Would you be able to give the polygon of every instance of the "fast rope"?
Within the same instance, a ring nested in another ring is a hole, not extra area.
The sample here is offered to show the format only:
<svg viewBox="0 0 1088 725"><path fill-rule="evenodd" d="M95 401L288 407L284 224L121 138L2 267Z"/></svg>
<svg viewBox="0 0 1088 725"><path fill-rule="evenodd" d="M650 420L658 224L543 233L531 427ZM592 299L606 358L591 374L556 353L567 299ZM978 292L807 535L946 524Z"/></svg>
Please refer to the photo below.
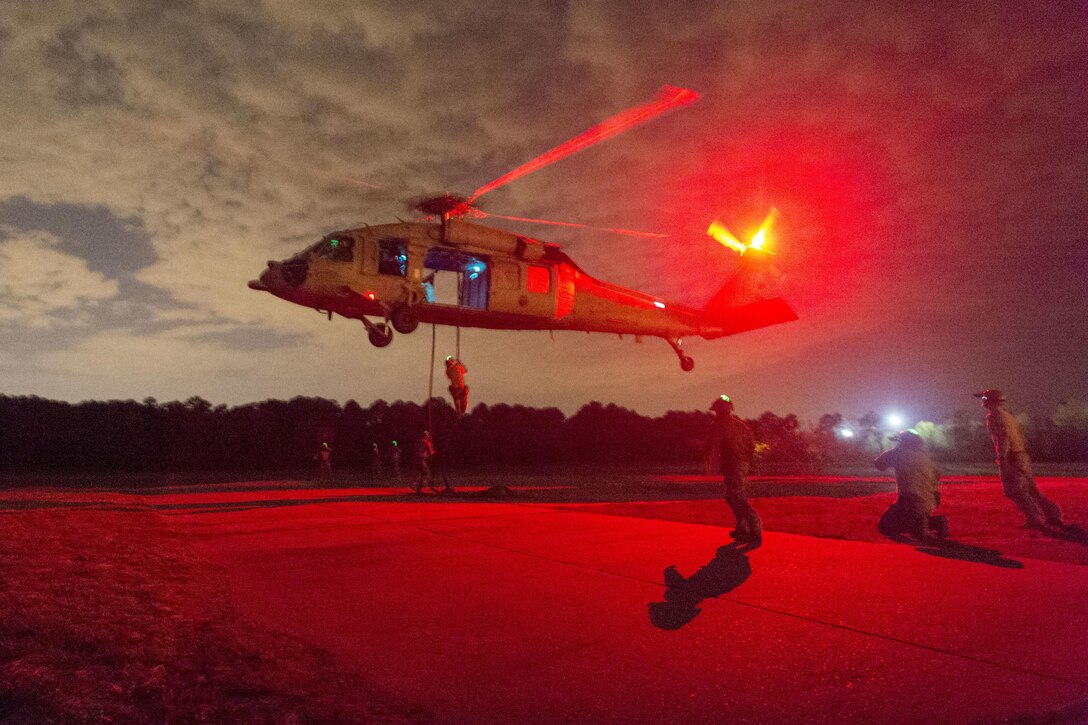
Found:
<svg viewBox="0 0 1088 725"><path fill-rule="evenodd" d="M457 267L457 309L455 319L456 349L456 358L459 363L461 359L460 348L461 327L459 323L460 321L460 312L463 301L464 271L462 268L460 251L458 250L456 259Z"/></svg>
<svg viewBox="0 0 1088 725"><path fill-rule="evenodd" d="M433 437L433 387L435 360L436 342L436 324L432 322L432 345L430 361L427 403L427 412L428 424L427 429Z"/></svg>

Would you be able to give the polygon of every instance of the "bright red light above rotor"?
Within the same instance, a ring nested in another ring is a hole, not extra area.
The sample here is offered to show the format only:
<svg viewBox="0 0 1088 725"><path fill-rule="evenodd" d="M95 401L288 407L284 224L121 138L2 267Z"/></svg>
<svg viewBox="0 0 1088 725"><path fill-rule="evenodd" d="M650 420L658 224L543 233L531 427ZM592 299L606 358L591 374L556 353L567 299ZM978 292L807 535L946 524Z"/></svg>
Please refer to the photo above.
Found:
<svg viewBox="0 0 1088 725"><path fill-rule="evenodd" d="M690 89L668 86L664 86L653 100L647 103L627 109L596 125L575 137L477 189L469 200L470 203L481 196L514 180L615 135L623 131L646 122L668 111L691 104L700 98L700 94Z"/></svg>
<svg viewBox="0 0 1088 725"><path fill-rule="evenodd" d="M780 215L777 209L772 208L758 229L751 237L748 243L742 242L726 228L724 224L716 220L712 222L707 230L707 234L715 239L725 246L737 252L742 255L750 249L754 249L772 254L765 248L769 240L769 232Z"/></svg>

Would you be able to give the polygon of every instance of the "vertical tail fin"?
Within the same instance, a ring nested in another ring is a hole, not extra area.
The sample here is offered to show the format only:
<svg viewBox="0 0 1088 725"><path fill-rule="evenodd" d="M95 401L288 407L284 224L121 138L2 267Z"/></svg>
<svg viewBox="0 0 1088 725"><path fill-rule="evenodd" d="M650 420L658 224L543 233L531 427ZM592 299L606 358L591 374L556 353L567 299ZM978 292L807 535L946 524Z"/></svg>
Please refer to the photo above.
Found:
<svg viewBox="0 0 1088 725"><path fill-rule="evenodd" d="M780 295L780 289L784 275L766 259L766 255L753 253L757 250L750 250L742 259L740 268L710 300L700 315L701 335L708 339L726 336L798 319L796 313Z"/></svg>

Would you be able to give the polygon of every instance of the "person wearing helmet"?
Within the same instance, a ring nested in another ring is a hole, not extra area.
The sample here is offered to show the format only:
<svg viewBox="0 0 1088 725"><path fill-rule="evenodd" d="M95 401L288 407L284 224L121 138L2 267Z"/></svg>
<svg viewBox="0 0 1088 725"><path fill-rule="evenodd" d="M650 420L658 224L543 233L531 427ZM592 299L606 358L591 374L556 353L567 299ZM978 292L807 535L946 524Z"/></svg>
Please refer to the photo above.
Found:
<svg viewBox="0 0 1088 725"><path fill-rule="evenodd" d="M924 441L916 431L909 429L894 435L891 440L897 442L896 446L880 454L874 461L876 468L883 471L894 467L897 487L897 500L879 517L878 528L882 534L890 536L906 533L918 539L927 539L932 529L939 540L949 537L946 517L932 514L940 499L939 488L940 472L924 449Z"/></svg>
<svg viewBox="0 0 1088 725"><path fill-rule="evenodd" d="M314 460L318 462L318 478L321 480L328 480L332 476L331 459L331 454L332 450L330 445L327 441L323 441L321 447L315 455Z"/></svg>
<svg viewBox="0 0 1088 725"><path fill-rule="evenodd" d="M1025 437L1016 418L1008 411L1003 408L1005 398L1001 390L987 389L974 394L979 399L986 410L986 426L994 446L997 464L1005 495L1025 514L1027 528L1043 528L1046 523L1063 528L1062 514L1059 506L1047 498L1038 490L1032 472L1030 458L1026 450Z"/></svg>
<svg viewBox="0 0 1088 725"><path fill-rule="evenodd" d="M755 441L751 430L742 420L733 414L734 406L728 395L721 395L713 401L709 409L715 413L713 435L708 439L707 448L717 447L720 454L719 463L725 486L725 501L733 512L737 528L730 533L738 543L760 544L762 537L761 520L749 501L746 490L747 480L755 450Z"/></svg>
<svg viewBox="0 0 1088 725"><path fill-rule="evenodd" d="M459 415L464 415L467 410L469 388L465 385L464 376L467 370L461 361L451 355L446 358L446 375L450 381L449 390Z"/></svg>
<svg viewBox="0 0 1088 725"><path fill-rule="evenodd" d="M418 494L422 492L424 486L431 486L433 482L432 460L435 454L435 450L429 431L425 430L416 445L414 453L414 461L416 472L416 478L412 485L414 492Z"/></svg>
<svg viewBox="0 0 1088 725"><path fill-rule="evenodd" d="M397 481L401 481L401 462L402 454L397 440L392 440L389 447L388 456L389 467L392 478Z"/></svg>

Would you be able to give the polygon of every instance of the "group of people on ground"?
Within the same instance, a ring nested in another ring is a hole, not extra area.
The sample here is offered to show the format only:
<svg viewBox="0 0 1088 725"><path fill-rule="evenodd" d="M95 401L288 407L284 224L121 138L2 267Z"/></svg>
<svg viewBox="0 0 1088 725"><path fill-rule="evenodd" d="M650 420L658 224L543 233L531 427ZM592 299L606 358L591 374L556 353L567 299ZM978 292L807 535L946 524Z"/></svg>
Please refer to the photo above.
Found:
<svg viewBox="0 0 1088 725"><path fill-rule="evenodd" d="M880 517L877 528L888 537L907 534L919 539L947 539L950 533L946 517L933 514L940 501L940 471L925 451L923 438L910 428L892 437L897 446L880 454L873 463L880 470L895 469L898 499ZM996 462L1005 495L1025 514L1027 527L1040 530L1050 526L1061 529L1070 528L1064 523L1060 508L1039 491L1034 479L1023 433L1016 418L1002 407L1006 400L1001 390L987 389L975 394L987 411L986 425L995 449ZM730 533L738 543L758 545L763 536L760 518L748 500L747 481L755 451L755 439L749 427L735 415L733 401L726 395L720 395L710 406L715 415L714 434L708 441L707 449L716 448L720 455L720 467L725 486L724 497L736 520L736 528Z"/></svg>
<svg viewBox="0 0 1088 725"><path fill-rule="evenodd" d="M897 499L879 518L878 529L887 536L907 534L919 539L948 539L949 533L947 518L933 513L940 502L940 471L925 450L924 441L916 431L908 428L891 437L896 446L880 454L873 462L878 470L894 469L897 486ZM1027 528L1042 529L1048 526L1066 528L1060 508L1037 489L1024 435L1016 418L1002 406L1007 401L1001 390L987 389L975 394L987 411L986 425L995 449L996 461L1004 493L1025 515ZM756 447L753 431L734 413L734 403L728 395L719 395L709 408L715 415L713 435L708 439L705 454L717 453L725 487L724 498L735 518L736 528L730 532L737 543L758 545L762 538L762 522L748 499L747 484ZM418 493L426 486L433 486L435 448L429 431L425 431L413 449L414 491ZM468 388L464 383L465 366L451 355L446 360L446 374L450 381L449 389L459 416L467 410ZM331 474L331 446L324 441L316 457L323 480ZM394 477L400 479L400 447L393 440L389 458ZM382 463L377 444L373 444L375 472L380 476Z"/></svg>

